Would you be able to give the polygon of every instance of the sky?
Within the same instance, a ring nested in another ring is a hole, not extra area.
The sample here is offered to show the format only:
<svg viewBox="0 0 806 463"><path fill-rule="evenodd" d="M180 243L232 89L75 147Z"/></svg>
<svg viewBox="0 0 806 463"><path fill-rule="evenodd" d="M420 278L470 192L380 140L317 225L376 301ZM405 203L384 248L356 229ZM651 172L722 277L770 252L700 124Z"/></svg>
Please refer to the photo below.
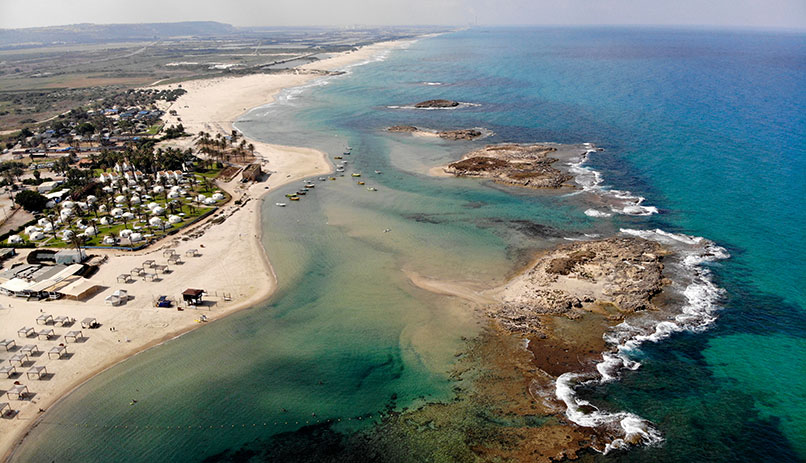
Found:
<svg viewBox="0 0 806 463"><path fill-rule="evenodd" d="M294 26L317 25L338 26L361 25L465 25L475 23L482 25L609 25L708 26L736 28L776 28L806 30L806 0L0 0L0 28L16 28L84 23L124 23L214 20L238 26Z"/></svg>

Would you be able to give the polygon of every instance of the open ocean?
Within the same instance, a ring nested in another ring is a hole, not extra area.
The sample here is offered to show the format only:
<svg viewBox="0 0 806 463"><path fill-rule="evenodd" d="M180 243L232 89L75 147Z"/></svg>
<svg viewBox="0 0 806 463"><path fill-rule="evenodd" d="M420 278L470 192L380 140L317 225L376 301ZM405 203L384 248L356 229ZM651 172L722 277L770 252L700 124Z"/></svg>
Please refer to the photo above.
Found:
<svg viewBox="0 0 806 463"><path fill-rule="evenodd" d="M452 399L449 370L466 339L478 333L479 321L463 302L414 288L401 270L488 286L499 285L537 250L593 234L606 236L622 230L672 240L708 239L717 254L692 263L686 318L622 354L641 367L613 372L617 379L576 389L576 400L588 400L603 411L627 412L649 422L659 437L654 444L584 457L589 460L643 462L782 462L806 460L806 78L806 35L780 32L601 28L476 28L421 40L349 69L348 74L283 92L277 103L252 110L236 125L248 135L269 142L318 148L334 155L352 145L348 172L357 171L378 192L368 192L347 177L321 183L298 204L273 207L292 186L270 193L264 204L265 246L281 282L278 292L266 305L238 313L137 356L94 378L52 409L17 453L14 461L211 461L266 442L279 447L308 422L342 418L335 430L344 434L371 427L379 411ZM581 168L592 193L645 198L639 209L593 211L582 197L513 190L468 179L437 179L426 172L486 143L546 141L602 146ZM477 142L451 142L383 132L386 126L407 124L438 129L484 127L496 135ZM454 110L417 111L404 106L434 97L473 103Z"/></svg>

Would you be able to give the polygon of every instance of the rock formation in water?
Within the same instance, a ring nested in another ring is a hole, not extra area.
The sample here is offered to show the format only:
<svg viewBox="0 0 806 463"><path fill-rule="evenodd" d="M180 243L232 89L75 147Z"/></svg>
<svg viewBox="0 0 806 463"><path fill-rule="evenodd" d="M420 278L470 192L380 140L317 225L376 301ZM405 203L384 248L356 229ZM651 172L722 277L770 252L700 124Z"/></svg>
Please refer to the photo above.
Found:
<svg viewBox="0 0 806 463"><path fill-rule="evenodd" d="M421 129L417 127L408 125L398 125L387 128L388 132L399 133L406 133L419 134L429 136L437 136L444 139L453 140L473 140L481 137L485 135L481 130L473 128L474 129L463 129L439 131L434 131L427 129Z"/></svg>
<svg viewBox="0 0 806 463"><path fill-rule="evenodd" d="M434 108L446 108L457 107L460 103L456 101L443 99L432 99L415 104L414 107L419 109Z"/></svg>
<svg viewBox="0 0 806 463"><path fill-rule="evenodd" d="M490 178L497 182L517 186L535 188L551 188L572 187L571 181L574 177L551 166L558 160L547 155L557 150L555 147L537 144L528 145L512 144L502 144L500 145L490 145L467 154L459 161L450 164L444 168L444 172L463 177L471 177Z"/></svg>
<svg viewBox="0 0 806 463"><path fill-rule="evenodd" d="M619 319L630 313L654 309L652 300L669 281L664 278L662 258L667 253L658 243L634 237L612 237L607 239L577 242L561 246L542 255L530 269L506 285L501 291L502 305L490 309L490 314L506 329L513 332L534 333L540 331L541 316L554 315L576 318L588 311L596 311L606 313L610 319Z"/></svg>

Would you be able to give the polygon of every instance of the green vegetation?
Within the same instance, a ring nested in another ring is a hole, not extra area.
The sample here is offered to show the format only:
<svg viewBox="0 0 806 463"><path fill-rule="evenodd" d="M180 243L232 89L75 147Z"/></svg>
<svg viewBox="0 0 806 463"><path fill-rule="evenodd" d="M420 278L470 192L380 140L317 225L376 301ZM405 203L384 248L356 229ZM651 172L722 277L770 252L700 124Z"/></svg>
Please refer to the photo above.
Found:
<svg viewBox="0 0 806 463"><path fill-rule="evenodd" d="M30 190L23 190L16 195L15 202L28 212L38 212L44 209L48 200L46 197L37 192Z"/></svg>

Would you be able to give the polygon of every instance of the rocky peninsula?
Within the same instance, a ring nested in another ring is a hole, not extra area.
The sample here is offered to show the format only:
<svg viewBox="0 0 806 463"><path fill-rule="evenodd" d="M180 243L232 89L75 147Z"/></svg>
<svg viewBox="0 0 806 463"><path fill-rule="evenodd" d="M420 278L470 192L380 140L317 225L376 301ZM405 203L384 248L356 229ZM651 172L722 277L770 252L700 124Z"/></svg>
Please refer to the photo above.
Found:
<svg viewBox="0 0 806 463"><path fill-rule="evenodd" d="M562 171L552 166L560 159L548 155L558 151L558 147L545 144L501 144L497 145L489 145L481 149L473 151L467 154L459 161L450 164L442 169L444 173L462 177L470 177L487 178L503 184L531 188L552 188L573 187L571 174Z"/></svg>
<svg viewBox="0 0 806 463"><path fill-rule="evenodd" d="M438 137L444 139L457 141L460 140L474 140L489 135L479 128L448 130L440 131L428 129L407 125L397 125L387 128L387 131L394 133L409 133L416 136L423 136Z"/></svg>
<svg viewBox="0 0 806 463"><path fill-rule="evenodd" d="M555 248L542 254L528 270L504 286L499 293L502 304L490 309L490 315L509 331L530 334L543 333L542 316L561 316L573 319L581 318L587 311L601 314L611 321L622 320L627 314L654 309L653 300L670 281L663 276L663 257L669 253L658 243L640 238L618 236L600 240L575 242Z"/></svg>

